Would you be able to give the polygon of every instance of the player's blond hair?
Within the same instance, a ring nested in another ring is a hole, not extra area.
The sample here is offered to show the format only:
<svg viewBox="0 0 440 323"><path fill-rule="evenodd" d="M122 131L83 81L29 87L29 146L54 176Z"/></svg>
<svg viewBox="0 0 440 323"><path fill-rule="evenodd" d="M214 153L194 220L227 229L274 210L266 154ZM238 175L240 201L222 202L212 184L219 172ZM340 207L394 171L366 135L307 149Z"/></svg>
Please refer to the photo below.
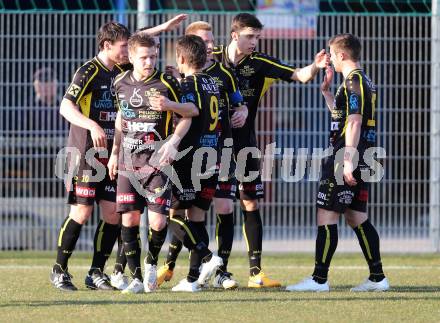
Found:
<svg viewBox="0 0 440 323"><path fill-rule="evenodd" d="M197 31L201 30L208 31L212 31L212 26L208 22L202 21L196 21L187 26L185 30L185 35L192 35L196 33Z"/></svg>

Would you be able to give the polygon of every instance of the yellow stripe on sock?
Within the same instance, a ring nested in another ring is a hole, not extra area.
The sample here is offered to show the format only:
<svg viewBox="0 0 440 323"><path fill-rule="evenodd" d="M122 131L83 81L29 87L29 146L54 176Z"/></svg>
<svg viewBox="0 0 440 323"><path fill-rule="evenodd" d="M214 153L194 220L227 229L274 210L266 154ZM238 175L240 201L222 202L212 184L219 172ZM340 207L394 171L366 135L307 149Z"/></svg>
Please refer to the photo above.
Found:
<svg viewBox="0 0 440 323"><path fill-rule="evenodd" d="M248 239L245 231L245 227L244 222L242 228L243 232L243 236L244 236L247 248L248 253L250 250Z"/></svg>
<svg viewBox="0 0 440 323"><path fill-rule="evenodd" d="M326 235L326 239L324 249L322 260L323 263L325 263L328 253L330 245L330 232L328 226L329 225L325 225Z"/></svg>
<svg viewBox="0 0 440 323"><path fill-rule="evenodd" d="M191 240L193 244L195 244L197 243L194 237L189 229L185 224L185 223L176 219L172 217L171 220L172 221L176 222L177 223L182 226L187 233Z"/></svg>
<svg viewBox="0 0 440 323"><path fill-rule="evenodd" d="M97 244L96 249L97 247L97 252L101 252L102 246L102 240L104 232L103 230L104 228L105 223L106 222L102 221L101 226L100 226L97 240Z"/></svg>
<svg viewBox="0 0 440 323"><path fill-rule="evenodd" d="M361 224L360 226L359 224L359 228L362 238L362 239L364 243L366 248L367 254L370 260L372 260L372 257L370 247L368 243L368 241L364 231Z"/></svg>
<svg viewBox="0 0 440 323"><path fill-rule="evenodd" d="M69 216L67 220L65 223L62 227L60 231L59 237L58 240L58 247L61 247L62 242L62 238L65 230L68 224L72 219Z"/></svg>

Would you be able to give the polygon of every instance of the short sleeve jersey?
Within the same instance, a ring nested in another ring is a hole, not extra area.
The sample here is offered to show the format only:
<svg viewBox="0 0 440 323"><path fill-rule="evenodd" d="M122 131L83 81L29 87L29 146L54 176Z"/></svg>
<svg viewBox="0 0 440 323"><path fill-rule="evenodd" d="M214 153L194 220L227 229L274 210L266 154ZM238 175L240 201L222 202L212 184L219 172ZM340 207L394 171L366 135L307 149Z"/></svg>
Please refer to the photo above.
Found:
<svg viewBox="0 0 440 323"><path fill-rule="evenodd" d="M338 149L345 146L345 134L349 115L356 114L362 115L362 122L360 138L358 149L363 150L374 145L376 141L376 124L375 117L376 95L376 88L374 84L362 70L356 69L347 76L339 87L335 96L333 109L331 115L330 142L334 147Z"/></svg>
<svg viewBox="0 0 440 323"><path fill-rule="evenodd" d="M124 70L116 64L111 71L100 61L98 57L94 58L82 65L76 72L64 96L64 98L69 100L79 106L80 112L100 125L104 131L107 137L107 148L110 152L113 143L114 131L114 122L116 118L116 103L114 85L114 81L117 75ZM93 145L92 139L89 131L85 129L72 124L70 127L68 145L77 148L83 156Z"/></svg>
<svg viewBox="0 0 440 323"><path fill-rule="evenodd" d="M172 111L158 111L152 110L149 101L149 97L153 96L162 95L175 102L179 102L181 94L179 83L174 77L155 70L152 75L143 80L137 81L134 77L132 71L128 71L117 77L115 84L118 106L121 112L122 122L121 147L120 161L126 166L129 161L133 167L142 167L148 164L151 156L155 149L155 142L164 140L169 136L172 131ZM126 160L129 155L130 161Z"/></svg>

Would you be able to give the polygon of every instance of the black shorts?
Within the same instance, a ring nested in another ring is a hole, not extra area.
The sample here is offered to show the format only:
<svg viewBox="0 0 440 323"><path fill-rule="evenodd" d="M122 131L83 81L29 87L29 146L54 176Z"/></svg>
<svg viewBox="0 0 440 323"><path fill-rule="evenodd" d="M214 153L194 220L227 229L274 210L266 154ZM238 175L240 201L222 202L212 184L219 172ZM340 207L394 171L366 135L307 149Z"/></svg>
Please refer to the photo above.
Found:
<svg viewBox="0 0 440 323"><path fill-rule="evenodd" d="M161 172L157 170L151 173L145 174L139 174L139 179L134 176L134 172L130 172L133 176L130 182L130 178L120 173L117 180L117 193L116 197L117 207L117 212L122 213L133 211L138 211L143 212L145 207L154 212L161 214L168 215L171 202L171 192L168 178ZM136 186L132 184L136 182Z"/></svg>
<svg viewBox="0 0 440 323"><path fill-rule="evenodd" d="M264 191L263 184L261 178L260 162L260 158L253 158L249 155L247 156L245 172L243 175L237 172L241 170L237 167L236 175L238 186L237 198L241 200L255 200L259 199L264 198ZM256 171L258 172L258 176L251 181L242 182L238 180L244 176L248 176L250 172L254 172Z"/></svg>
<svg viewBox="0 0 440 323"><path fill-rule="evenodd" d="M182 191L172 182L172 194L171 209L188 209L194 206L206 211L209 209L216 191L216 187L218 179L218 168L209 178L203 179L195 179L200 181L200 189L198 190L194 187L192 179L192 158L184 159L177 161L173 164L174 170L179 180L182 187Z"/></svg>
<svg viewBox="0 0 440 323"><path fill-rule="evenodd" d="M234 201L236 200L237 188L237 181L235 177L235 173L236 165L234 160L232 160L229 166L228 174L225 178L221 178L219 173L219 176L214 197L217 198L230 199ZM219 165L220 170L222 165Z"/></svg>
<svg viewBox="0 0 440 323"><path fill-rule="evenodd" d="M344 213L347 208L361 212L366 212L369 193L369 189L370 183L361 181L360 170L364 166L362 165L357 167L353 174L358 184L355 186L350 186L346 184L338 185L335 176L335 170L334 155L325 159L322 168L322 173L316 203L316 207L340 213Z"/></svg>
<svg viewBox="0 0 440 323"><path fill-rule="evenodd" d="M105 178L101 181L97 182L92 179L88 173L93 169L85 163L81 163L77 175L73 177L71 185L68 189L67 203L70 204L93 205L96 201L97 203L101 200L104 200L112 202L116 202L116 181L110 179L108 170L105 166ZM96 171L92 171L92 175L96 175Z"/></svg>

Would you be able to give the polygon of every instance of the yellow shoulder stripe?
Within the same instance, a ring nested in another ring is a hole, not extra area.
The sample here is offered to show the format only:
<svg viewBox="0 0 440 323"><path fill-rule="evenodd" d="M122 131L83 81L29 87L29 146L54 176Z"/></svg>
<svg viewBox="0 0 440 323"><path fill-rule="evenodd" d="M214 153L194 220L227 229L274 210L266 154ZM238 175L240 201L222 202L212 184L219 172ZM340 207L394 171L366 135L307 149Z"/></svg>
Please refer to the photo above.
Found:
<svg viewBox="0 0 440 323"><path fill-rule="evenodd" d="M231 81L231 85L232 83L234 94L237 90L237 88L233 77L229 71L222 65L224 64L220 64L220 68L228 75Z"/></svg>
<svg viewBox="0 0 440 323"><path fill-rule="evenodd" d="M94 78L97 74L99 70L97 66L92 63L95 67L96 69L92 75L90 77L87 82L78 96L76 103L77 104L83 95L89 84Z"/></svg>
<svg viewBox="0 0 440 323"><path fill-rule="evenodd" d="M166 81L164 77L164 73L161 73L160 79L165 86L169 89L172 94L174 98L175 102L179 102L179 99L176 94L174 90L170 84Z"/></svg>
<svg viewBox="0 0 440 323"><path fill-rule="evenodd" d="M198 98L198 106L201 111L202 108L201 103L201 99L200 94L198 90L197 83L197 79L195 75L193 75L195 87L195 90L197 94Z"/></svg>
<svg viewBox="0 0 440 323"><path fill-rule="evenodd" d="M260 57L255 56L251 57L254 59L258 59L259 60L264 61L272 65L276 66L280 68L285 69L292 72L292 74L295 70L295 69L272 61L268 59Z"/></svg>

